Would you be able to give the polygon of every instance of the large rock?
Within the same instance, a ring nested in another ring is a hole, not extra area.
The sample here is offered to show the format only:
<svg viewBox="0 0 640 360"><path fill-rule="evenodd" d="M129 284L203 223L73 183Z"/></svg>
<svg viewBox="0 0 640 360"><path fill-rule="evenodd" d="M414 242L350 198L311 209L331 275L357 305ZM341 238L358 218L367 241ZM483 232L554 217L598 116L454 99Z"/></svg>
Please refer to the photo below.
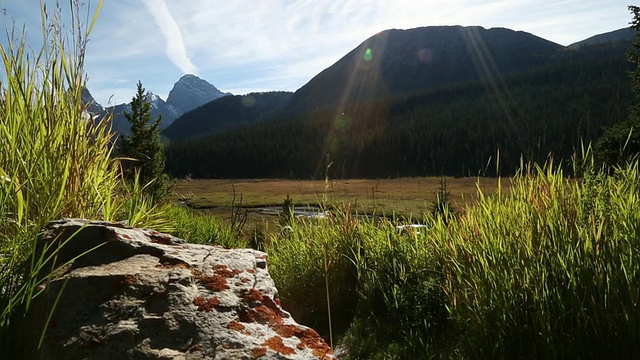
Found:
<svg viewBox="0 0 640 360"><path fill-rule="evenodd" d="M46 330L39 359L334 359L331 349L313 329L297 324L286 311L281 308L277 290L267 270L267 257L265 253L249 249L230 250L215 246L189 244L177 238L150 230L129 228L119 224L78 220L61 220L49 224L40 240L41 249L52 249L65 242L58 254L57 264L69 262L54 279L48 282L43 293L37 297L30 318L30 329L41 328L57 296L61 294ZM92 252L80 255L96 247Z"/></svg>

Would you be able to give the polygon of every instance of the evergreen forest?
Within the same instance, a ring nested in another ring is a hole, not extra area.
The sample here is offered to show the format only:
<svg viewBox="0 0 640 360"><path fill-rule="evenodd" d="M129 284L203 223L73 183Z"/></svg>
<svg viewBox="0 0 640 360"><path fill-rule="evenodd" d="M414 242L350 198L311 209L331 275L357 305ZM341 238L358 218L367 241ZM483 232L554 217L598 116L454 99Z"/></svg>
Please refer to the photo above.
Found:
<svg viewBox="0 0 640 360"><path fill-rule="evenodd" d="M633 68L626 55L629 44L623 41L562 50L551 55L545 65L519 72L431 89L408 95L350 102L307 111L275 113L270 119L233 130L170 143L166 150L168 172L174 177L213 178L292 178L299 179L322 178L375 178L442 175L457 176L489 176L514 174L522 163L543 163L550 158L568 165L573 155L586 144L595 142L606 127L619 123L628 117L628 109L632 100L629 71Z"/></svg>

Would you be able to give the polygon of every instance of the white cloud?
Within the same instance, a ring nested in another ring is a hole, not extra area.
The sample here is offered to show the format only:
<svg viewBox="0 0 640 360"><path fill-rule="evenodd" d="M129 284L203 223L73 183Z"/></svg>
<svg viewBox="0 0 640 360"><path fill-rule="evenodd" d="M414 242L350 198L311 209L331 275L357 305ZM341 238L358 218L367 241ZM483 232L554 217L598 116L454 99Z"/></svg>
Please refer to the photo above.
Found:
<svg viewBox="0 0 640 360"><path fill-rule="evenodd" d="M164 36L166 41L166 53L170 60L184 73L194 74L198 72L196 67L191 61L185 47L180 29L168 8L164 0L147 0L143 2L152 15L158 27Z"/></svg>
<svg viewBox="0 0 640 360"><path fill-rule="evenodd" d="M89 42L85 71L89 74L89 87L97 98L114 94L114 102L129 101L139 79L147 89L161 95L167 94L176 80L184 73L196 73L223 91L244 92L276 89L295 90L371 36L383 30L394 28L404 29L435 25L478 25L486 27L506 27L516 30L522 30L564 45L587 38L593 35L627 26L631 17L627 9L627 0L354 0L328 1L306 0L240 0L222 1L200 0L107 0ZM37 30L40 19L37 11L28 11L24 1L0 1L19 19L32 17ZM28 34L39 34L29 28ZM44 0L53 4L56 0Z"/></svg>

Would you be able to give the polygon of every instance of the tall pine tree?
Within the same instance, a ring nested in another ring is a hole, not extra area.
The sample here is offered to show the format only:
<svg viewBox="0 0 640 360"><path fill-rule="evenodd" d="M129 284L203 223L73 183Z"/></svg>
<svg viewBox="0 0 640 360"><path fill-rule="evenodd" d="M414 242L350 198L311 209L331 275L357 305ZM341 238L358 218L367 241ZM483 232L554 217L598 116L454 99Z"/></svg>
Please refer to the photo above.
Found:
<svg viewBox="0 0 640 360"><path fill-rule="evenodd" d="M150 195L156 202L168 193L166 177L164 173L165 161L163 146L160 140L159 128L161 121L161 115L151 123L151 106L140 80L137 85L137 94L132 98L131 113L125 111L125 116L131 125L131 135L124 135L122 142L122 154L126 159L123 164L126 178L133 180L136 173L139 173L139 181L145 188L145 192Z"/></svg>
<svg viewBox="0 0 640 360"><path fill-rule="evenodd" d="M631 43L631 47L627 52L628 60L633 64L634 69L630 74L632 81L632 90L635 96L635 103L629 110L629 117L627 120L610 127L604 133L598 140L595 148L597 161L606 166L613 166L620 165L627 161L637 159L640 154L640 7L631 5L627 7L633 16L630 28L637 33Z"/></svg>

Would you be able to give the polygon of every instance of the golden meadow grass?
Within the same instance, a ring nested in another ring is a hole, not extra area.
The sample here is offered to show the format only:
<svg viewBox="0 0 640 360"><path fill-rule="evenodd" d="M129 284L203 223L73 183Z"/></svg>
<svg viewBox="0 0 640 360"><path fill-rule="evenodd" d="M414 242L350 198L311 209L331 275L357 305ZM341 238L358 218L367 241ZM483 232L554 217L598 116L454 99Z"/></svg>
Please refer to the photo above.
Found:
<svg viewBox="0 0 640 360"><path fill-rule="evenodd" d="M229 207L233 199L234 189L237 197L242 194L243 206L250 207L281 205L288 194L297 206L310 205L318 205L325 201L325 205L338 207L348 204L354 210L362 214L383 213L421 217L435 200L440 183L440 177L414 177L416 178L330 180L327 187L324 180L242 179L208 179L176 180L174 184L174 192L178 198L184 199L190 206L209 209L219 207L224 208ZM490 194L497 190L497 179L487 178L453 178L449 177L445 179L453 202L462 208L465 204L474 202L477 198L477 187L479 186L485 194ZM501 191L509 191L507 182Z"/></svg>

